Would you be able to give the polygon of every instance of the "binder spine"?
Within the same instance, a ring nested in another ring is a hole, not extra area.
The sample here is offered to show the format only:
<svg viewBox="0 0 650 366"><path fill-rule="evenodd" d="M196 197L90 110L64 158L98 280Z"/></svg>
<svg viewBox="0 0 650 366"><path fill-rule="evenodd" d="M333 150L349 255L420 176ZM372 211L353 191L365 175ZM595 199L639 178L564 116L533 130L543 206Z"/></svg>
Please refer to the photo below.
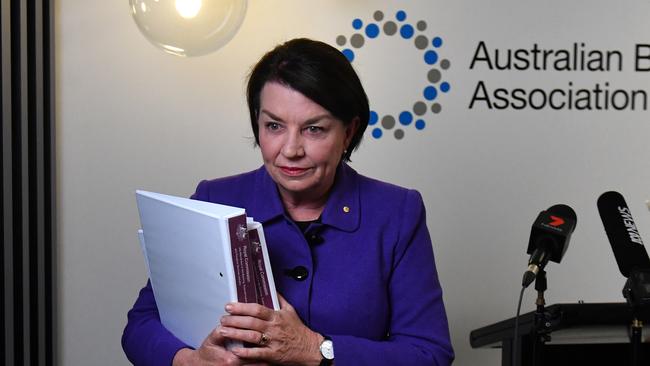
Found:
<svg viewBox="0 0 650 366"><path fill-rule="evenodd" d="M274 308L273 302L267 277L267 269L265 265L264 256L259 236L258 229L251 229L249 232L249 239L251 246L255 277L256 291L258 299L258 303L272 309Z"/></svg>
<svg viewBox="0 0 650 366"><path fill-rule="evenodd" d="M238 302L256 303L257 301L252 259L251 247L249 241L245 214L228 219L228 223L230 236L232 260L235 276Z"/></svg>

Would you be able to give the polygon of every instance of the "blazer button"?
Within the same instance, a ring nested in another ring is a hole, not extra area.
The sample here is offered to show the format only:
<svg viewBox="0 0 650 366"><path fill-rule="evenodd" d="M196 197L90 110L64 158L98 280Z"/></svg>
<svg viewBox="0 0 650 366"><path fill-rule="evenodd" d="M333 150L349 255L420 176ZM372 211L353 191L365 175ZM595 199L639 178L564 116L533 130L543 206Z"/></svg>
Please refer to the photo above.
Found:
<svg viewBox="0 0 650 366"><path fill-rule="evenodd" d="M284 274L298 281L304 281L308 276L308 271L306 267L302 266L298 266L291 269L286 269L284 270Z"/></svg>

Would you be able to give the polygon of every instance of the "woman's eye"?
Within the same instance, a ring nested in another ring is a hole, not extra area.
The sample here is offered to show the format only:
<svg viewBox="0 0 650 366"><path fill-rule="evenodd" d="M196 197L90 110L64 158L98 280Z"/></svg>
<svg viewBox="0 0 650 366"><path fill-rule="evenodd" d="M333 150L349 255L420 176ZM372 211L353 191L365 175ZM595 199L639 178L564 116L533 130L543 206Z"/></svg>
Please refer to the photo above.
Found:
<svg viewBox="0 0 650 366"><path fill-rule="evenodd" d="M278 123L274 122L267 122L266 124L266 128L272 131L278 130L280 127L280 125Z"/></svg>
<svg viewBox="0 0 650 366"><path fill-rule="evenodd" d="M324 131L324 130L322 127L318 126L309 126L305 129L311 134L320 133Z"/></svg>

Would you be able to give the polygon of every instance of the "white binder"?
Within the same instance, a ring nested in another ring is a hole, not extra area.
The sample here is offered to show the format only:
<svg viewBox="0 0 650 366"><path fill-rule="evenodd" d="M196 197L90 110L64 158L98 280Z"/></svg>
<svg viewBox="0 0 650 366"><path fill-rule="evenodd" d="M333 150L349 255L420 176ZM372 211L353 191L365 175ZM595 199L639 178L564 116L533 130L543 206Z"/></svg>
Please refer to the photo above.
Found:
<svg viewBox="0 0 650 366"><path fill-rule="evenodd" d="M193 347L198 348L207 335L219 324L220 317L225 314L225 303L238 301L238 291L232 257L233 247L242 244L247 238L245 209L143 191L136 191L136 198L139 210L143 234L141 238L141 243L147 263L151 281L162 324L182 341Z"/></svg>

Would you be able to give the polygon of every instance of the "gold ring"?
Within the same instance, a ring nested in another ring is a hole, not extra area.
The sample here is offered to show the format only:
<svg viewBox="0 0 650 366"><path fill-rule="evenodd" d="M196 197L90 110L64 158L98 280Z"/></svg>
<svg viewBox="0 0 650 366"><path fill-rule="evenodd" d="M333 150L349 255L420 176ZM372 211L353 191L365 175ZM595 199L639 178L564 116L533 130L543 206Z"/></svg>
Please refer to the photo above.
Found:
<svg viewBox="0 0 650 366"><path fill-rule="evenodd" d="M260 338L258 342L259 345L263 346L267 345L270 341L270 339L268 335L262 332L261 333Z"/></svg>

